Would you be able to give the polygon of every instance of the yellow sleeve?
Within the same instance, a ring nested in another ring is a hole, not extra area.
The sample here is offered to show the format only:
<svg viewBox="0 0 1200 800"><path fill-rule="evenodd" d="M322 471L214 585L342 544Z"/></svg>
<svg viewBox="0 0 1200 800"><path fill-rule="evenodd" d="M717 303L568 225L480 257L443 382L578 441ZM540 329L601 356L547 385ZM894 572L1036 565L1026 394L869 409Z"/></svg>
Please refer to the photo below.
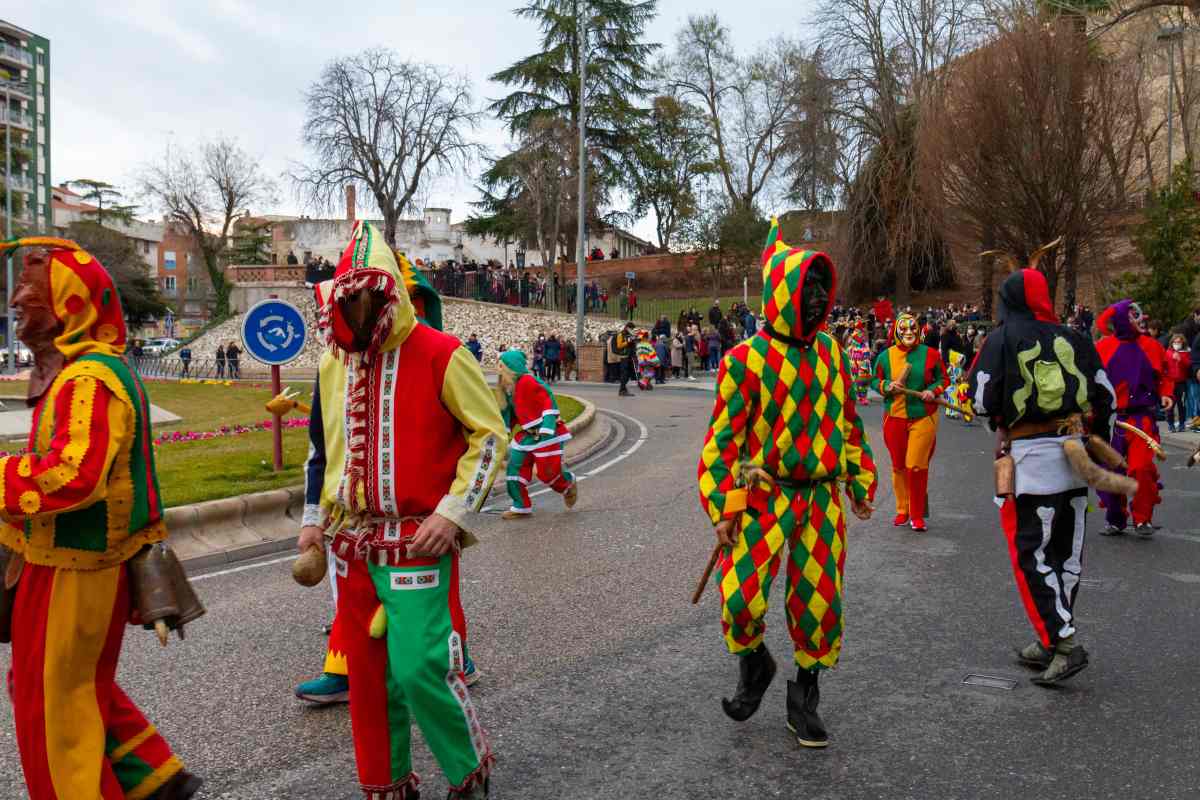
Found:
<svg viewBox="0 0 1200 800"><path fill-rule="evenodd" d="M469 518L482 507L507 452L507 432L494 395L487 384L479 364L466 348L459 348L450 359L444 375L441 397L446 407L462 424L468 448L458 463L456 477L448 493L439 503L435 511L467 531Z"/></svg>

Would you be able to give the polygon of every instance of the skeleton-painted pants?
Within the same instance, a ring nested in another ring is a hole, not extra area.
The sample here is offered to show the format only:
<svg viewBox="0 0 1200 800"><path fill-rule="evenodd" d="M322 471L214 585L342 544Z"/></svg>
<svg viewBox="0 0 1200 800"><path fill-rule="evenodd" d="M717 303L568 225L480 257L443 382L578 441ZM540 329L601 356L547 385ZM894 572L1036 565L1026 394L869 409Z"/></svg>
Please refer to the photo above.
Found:
<svg viewBox="0 0 1200 800"><path fill-rule="evenodd" d="M1137 491L1130 502L1124 495L1100 492L1100 502L1106 511L1106 522L1123 530L1127 525L1130 513L1135 525L1152 523L1154 507L1161 502L1159 487L1159 475L1152 449L1139 437L1114 425L1112 440L1112 446L1126 458L1128 466L1127 475L1137 480ZM1118 420L1131 424L1150 435L1156 441L1161 441L1156 420L1150 414L1119 414Z"/></svg>
<svg viewBox="0 0 1200 800"><path fill-rule="evenodd" d="M560 442L541 449L533 451L510 449L506 480L507 492L512 502L511 511L523 514L531 514L533 510L529 489L536 468L537 478L559 494L565 493L574 481L574 477L563 465L563 444Z"/></svg>
<svg viewBox="0 0 1200 800"><path fill-rule="evenodd" d="M1001 521L1008 543L1017 586L1025 609L1041 643L1048 648L1075 632L1074 607L1081 573L1088 491L1084 488L1047 495L1020 495L1006 500L1001 508Z"/></svg>
<svg viewBox="0 0 1200 800"><path fill-rule="evenodd" d="M459 599L459 561L456 551L439 558L402 560L398 566L383 566L359 558L338 562L338 623L350 673L350 713L359 779L367 800L403 800L412 796L419 779L412 770L410 749L411 725L414 720L452 788L461 791L485 780L493 757L463 678L465 622ZM386 618L386 633L381 639L370 636L370 623L381 604Z"/></svg>
<svg viewBox="0 0 1200 800"><path fill-rule="evenodd" d="M928 509L927 495L929 468L936 444L936 436L939 418L937 413L915 420L888 415L884 418L883 433L892 463L892 472L897 514L922 519L926 517Z"/></svg>
<svg viewBox="0 0 1200 800"><path fill-rule="evenodd" d="M770 589L787 546L789 551L786 574L786 616L797 665L805 669L836 667L842 640L842 579L845 555L845 525L836 483L831 480L796 489L778 487L769 491L758 487L750 492L747 511L741 515L741 530L737 545L720 559L723 634L728 648L732 654L744 655L762 644Z"/></svg>
<svg viewBox="0 0 1200 800"><path fill-rule="evenodd" d="M184 767L163 738L116 683L115 672L131 605L128 577L125 565L87 572L26 564L21 575L13 611L12 667L10 688L17 743L31 800L140 800L150 795Z"/></svg>

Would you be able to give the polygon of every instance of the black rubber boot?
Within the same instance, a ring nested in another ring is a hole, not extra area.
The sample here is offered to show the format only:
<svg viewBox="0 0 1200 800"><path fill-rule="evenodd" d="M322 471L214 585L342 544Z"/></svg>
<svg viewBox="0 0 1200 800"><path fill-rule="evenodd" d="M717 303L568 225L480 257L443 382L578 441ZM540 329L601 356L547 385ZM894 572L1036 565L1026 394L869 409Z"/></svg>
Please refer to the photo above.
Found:
<svg viewBox="0 0 1200 800"><path fill-rule="evenodd" d="M184 770L180 770L161 787L148 796L148 800L188 800L198 792L203 783L202 779Z"/></svg>
<svg viewBox="0 0 1200 800"><path fill-rule="evenodd" d="M722 699L722 705L725 712L731 719L741 722L747 720L757 711L763 697L774 677L777 669L776 664L765 645L761 645L756 649L739 658L739 681L735 696L731 699Z"/></svg>
<svg viewBox="0 0 1200 800"><path fill-rule="evenodd" d="M822 748L829 744L826 729L817 711L819 700L818 672L798 668L796 681L788 681L787 702L788 728L796 737L798 743L803 747Z"/></svg>

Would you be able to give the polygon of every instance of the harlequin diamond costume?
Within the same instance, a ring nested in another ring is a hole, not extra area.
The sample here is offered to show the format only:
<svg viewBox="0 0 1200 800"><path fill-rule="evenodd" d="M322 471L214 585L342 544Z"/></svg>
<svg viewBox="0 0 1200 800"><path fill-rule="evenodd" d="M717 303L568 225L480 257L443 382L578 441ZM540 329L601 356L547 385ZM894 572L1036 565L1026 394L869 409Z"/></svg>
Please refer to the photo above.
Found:
<svg viewBox="0 0 1200 800"><path fill-rule="evenodd" d="M144 548L167 538L154 462L148 397L139 378L124 361L127 328L112 278L98 261L71 241L29 238L0 243L0 251L16 247L48 248L28 255L12 302L20 318L18 334L36 355L29 396L35 415L26 455L0 458L0 495L3 499L0 543L10 580L17 579L12 605L10 690L18 745L29 796L35 800L186 798L198 791L199 780L185 772L179 758L114 679L124 633L133 608L129 562Z"/></svg>
<svg viewBox="0 0 1200 800"><path fill-rule="evenodd" d="M1165 371L1165 350L1158 341L1143 332L1144 317L1139 307L1132 300L1122 300L1103 311L1096 323L1104 336L1095 344L1116 394L1117 420L1140 430L1156 442L1160 441L1157 419L1157 411L1174 392L1174 384ZM1153 515L1155 506L1160 503L1159 476L1151 446L1143 439L1130 431L1114 426L1112 433L1112 446L1128 460L1127 474L1138 482L1138 490L1130 503L1120 494L1101 493L1100 500L1106 511L1106 535L1124 534L1130 515L1139 536L1148 537L1154 534Z"/></svg>
<svg viewBox="0 0 1200 800"><path fill-rule="evenodd" d="M999 290L999 326L989 335L967 377L974 412L988 418L999 439L996 494L1019 594L1039 640L1017 653L1021 663L1041 671L1035 682L1048 685L1070 677L1088 665L1087 652L1076 642L1074 609L1081 572L1089 485L1072 453L1083 453L1085 428L1102 437L1107 437L1114 394L1094 346L1088 337L1056 321L1043 273L1031 268L1010 274Z"/></svg>
<svg viewBox="0 0 1200 800"><path fill-rule="evenodd" d="M506 450L504 424L477 362L456 339L417 321L401 267L376 228L360 221L335 271L332 300L323 307L321 327L333 358L323 360L310 424L323 444L326 462L319 503L337 570L339 638L350 674L351 719L360 783L367 798L389 800L417 797L417 777L410 767L410 724L415 721L449 782L454 797L485 797L492 755L463 678L465 623L459 599L458 546L439 557L409 551L420 530L447 520L462 528L484 502Z"/></svg>
<svg viewBox="0 0 1200 800"><path fill-rule="evenodd" d="M739 656L740 681L734 699L722 701L727 714L738 722L749 718L756 710L777 668L763 641L768 594L787 546L786 597L787 621L798 669L796 682L788 681L788 723L802 745L822 748L828 740L818 712L818 672L837 665L842 641L842 580L845 555L845 523L838 485L843 481L859 515L867 515L876 484L875 466L853 398L854 388L849 361L832 336L820 330L833 306L836 284L835 267L825 254L789 248L779 239L778 221L773 221L763 258L765 325L760 332L733 348L720 365L717 384L718 394L699 466L701 504L715 525L721 542L737 541L719 560L723 631L729 652ZM744 510L733 499L743 481L749 485Z"/></svg>
<svg viewBox="0 0 1200 800"><path fill-rule="evenodd" d="M872 385L885 399L883 434L892 464L892 474L896 505L895 527L911 524L913 531L925 531L928 505L928 480L930 463L934 452L939 417L937 405L930 401L945 391L949 384L947 373L938 351L920 343L918 322L912 315L903 312L896 321L893 334L894 344L878 356L875 365ZM895 390L895 384L918 394L928 393L929 400Z"/></svg>
<svg viewBox="0 0 1200 800"><path fill-rule="evenodd" d="M870 344L868 340L866 328L862 320L857 320L851 333L847 350L854 379L855 394L857 402L862 405L869 405L869 391L872 375L872 364Z"/></svg>
<svg viewBox="0 0 1200 800"><path fill-rule="evenodd" d="M525 353L511 349L500 356L501 385L507 397L506 418L514 432L510 445L506 479L507 491L513 505L502 515L506 519L527 519L534 513L529 491L536 467L537 478L563 497L567 508L573 507L577 498L577 483L563 463L565 444L572 436L561 419L554 394L544 382L529 373Z"/></svg>

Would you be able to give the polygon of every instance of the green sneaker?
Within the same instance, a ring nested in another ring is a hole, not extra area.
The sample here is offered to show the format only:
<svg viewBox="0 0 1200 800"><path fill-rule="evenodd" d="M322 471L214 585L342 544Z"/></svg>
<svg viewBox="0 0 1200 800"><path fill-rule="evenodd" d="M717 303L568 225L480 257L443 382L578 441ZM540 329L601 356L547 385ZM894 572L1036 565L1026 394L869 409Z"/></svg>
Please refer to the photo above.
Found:
<svg viewBox="0 0 1200 800"><path fill-rule="evenodd" d="M1035 641L1023 649L1015 649L1017 661L1021 665L1043 671L1049 667L1054 654L1039 642Z"/></svg>
<svg viewBox="0 0 1200 800"><path fill-rule="evenodd" d="M347 676L328 673L323 673L320 677L302 683L295 689L296 698L318 705L326 705L342 703L349 703L349 681Z"/></svg>
<svg viewBox="0 0 1200 800"><path fill-rule="evenodd" d="M1080 645L1075 644L1073 636L1060 641L1055 649L1054 655L1047 669L1042 674L1031 679L1033 683L1040 686L1049 687L1069 679L1088 666L1089 660L1087 651Z"/></svg>

